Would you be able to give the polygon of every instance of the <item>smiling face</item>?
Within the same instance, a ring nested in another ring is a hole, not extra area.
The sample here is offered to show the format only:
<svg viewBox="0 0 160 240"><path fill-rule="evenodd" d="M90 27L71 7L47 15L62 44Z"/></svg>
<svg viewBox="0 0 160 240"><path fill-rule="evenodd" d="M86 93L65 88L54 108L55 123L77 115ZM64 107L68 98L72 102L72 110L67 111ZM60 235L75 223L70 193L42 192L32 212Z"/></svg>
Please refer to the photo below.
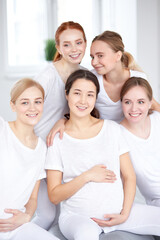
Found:
<svg viewBox="0 0 160 240"><path fill-rule="evenodd" d="M150 101L147 95L145 88L140 86L136 86L127 91L126 93L123 97L122 102L122 107L124 114L125 118L131 123L138 123L145 120L148 115L148 112L151 107L152 101Z"/></svg>
<svg viewBox="0 0 160 240"><path fill-rule="evenodd" d="M73 116L73 115L79 118L90 116L90 114L92 111L95 105L96 99L96 87L92 81L84 79L77 79L73 84L70 90L68 95L66 96L70 110L70 115Z"/></svg>
<svg viewBox="0 0 160 240"><path fill-rule="evenodd" d="M83 55L84 57L86 47L86 43L84 40L83 34L81 31L74 29L67 29L62 32L59 37L59 46L57 46L57 48L63 59L69 63L78 64L82 61Z"/></svg>
<svg viewBox="0 0 160 240"><path fill-rule="evenodd" d="M116 66L118 62L121 63L121 58L122 54L119 50L118 52L113 51L109 45L103 41L99 40L97 40L92 43L90 51L91 59L92 57L91 63L94 68L98 74L103 75L107 74L116 68Z"/></svg>
<svg viewBox="0 0 160 240"><path fill-rule="evenodd" d="M24 91L22 93L16 100L15 103L11 102L11 107L14 112L16 112L17 116L17 121L18 121L24 124L33 126L37 124L39 121L41 117L43 110L43 95L41 91L37 87L33 86L33 87L28 88Z"/></svg>

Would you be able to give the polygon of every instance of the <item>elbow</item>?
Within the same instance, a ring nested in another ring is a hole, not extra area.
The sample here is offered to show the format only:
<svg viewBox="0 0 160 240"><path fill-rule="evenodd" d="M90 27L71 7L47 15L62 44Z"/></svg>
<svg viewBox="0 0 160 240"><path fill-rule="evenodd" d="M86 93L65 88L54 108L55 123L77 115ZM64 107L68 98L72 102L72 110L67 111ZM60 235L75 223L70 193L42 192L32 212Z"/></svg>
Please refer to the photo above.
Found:
<svg viewBox="0 0 160 240"><path fill-rule="evenodd" d="M52 194L54 193L50 194L47 195L49 195L49 199L54 205L58 205L61 201L57 198L56 194Z"/></svg>

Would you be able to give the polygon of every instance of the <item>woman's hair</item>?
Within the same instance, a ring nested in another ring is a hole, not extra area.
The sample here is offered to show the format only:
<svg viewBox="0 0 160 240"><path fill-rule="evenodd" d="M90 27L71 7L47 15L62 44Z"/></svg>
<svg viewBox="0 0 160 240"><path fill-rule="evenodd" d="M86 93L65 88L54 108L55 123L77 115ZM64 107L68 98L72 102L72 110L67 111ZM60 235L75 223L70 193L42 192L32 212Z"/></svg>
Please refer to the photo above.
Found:
<svg viewBox="0 0 160 240"><path fill-rule="evenodd" d="M75 29L81 31L83 35L84 40L86 43L86 38L84 30L82 26L78 23L71 21L67 21L69 22L63 22L58 28L55 34L55 41L57 46L59 46L60 42L60 40L59 39L62 32L68 29ZM53 61L55 62L61 59L61 56L59 52L57 50L56 53L54 57L54 60Z"/></svg>
<svg viewBox="0 0 160 240"><path fill-rule="evenodd" d="M124 50L124 44L122 38L118 33L111 31L104 31L103 33L97 36L93 39L92 43L99 40L100 41L102 41L108 44L113 51L116 52L121 51L122 53L121 61L124 67L130 69L135 70L142 71L141 69L136 63L132 55Z"/></svg>
<svg viewBox="0 0 160 240"><path fill-rule="evenodd" d="M12 103L15 103L18 97L27 89L31 87L35 87L39 89L42 93L43 97L44 100L45 93L43 87L37 82L29 78L24 78L20 80L15 83L11 90L10 94Z"/></svg>
<svg viewBox="0 0 160 240"><path fill-rule="evenodd" d="M127 92L131 89L136 86L138 86L142 87L145 91L149 100L151 101L153 97L153 92L151 87L148 81L142 78L138 77L132 77L130 78L126 81L122 87L120 94L120 98L122 102L123 98ZM150 108L148 114L151 114L152 112L152 111Z"/></svg>
<svg viewBox="0 0 160 240"><path fill-rule="evenodd" d="M98 80L96 76L91 72L87 70L85 70L79 69L81 70L77 70L70 75L67 80L65 85L65 89L66 95L69 95L70 90L74 82L79 79L84 79L92 82L96 87L96 97L97 97L100 90L100 88ZM94 108L91 113L91 117L92 116L96 118L99 118L99 114L98 110L94 107ZM69 114L65 115L68 119Z"/></svg>

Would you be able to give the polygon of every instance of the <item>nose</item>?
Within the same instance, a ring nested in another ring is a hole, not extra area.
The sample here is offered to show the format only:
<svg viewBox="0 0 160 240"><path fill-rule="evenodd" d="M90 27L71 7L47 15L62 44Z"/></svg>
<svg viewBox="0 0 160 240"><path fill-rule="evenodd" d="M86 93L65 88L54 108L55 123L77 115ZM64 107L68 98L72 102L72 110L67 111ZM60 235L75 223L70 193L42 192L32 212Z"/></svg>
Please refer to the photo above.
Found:
<svg viewBox="0 0 160 240"><path fill-rule="evenodd" d="M82 93L81 98L80 100L81 104L85 104L86 102L86 96L87 95L83 94Z"/></svg>
<svg viewBox="0 0 160 240"><path fill-rule="evenodd" d="M76 51L77 50L77 46L78 45L74 44L72 46L72 51Z"/></svg>
<svg viewBox="0 0 160 240"><path fill-rule="evenodd" d="M35 109L35 103L34 102L30 102L29 109L30 111L34 111Z"/></svg>
<svg viewBox="0 0 160 240"><path fill-rule="evenodd" d="M131 109L133 112L137 110L137 104L136 103L132 103L132 105Z"/></svg>

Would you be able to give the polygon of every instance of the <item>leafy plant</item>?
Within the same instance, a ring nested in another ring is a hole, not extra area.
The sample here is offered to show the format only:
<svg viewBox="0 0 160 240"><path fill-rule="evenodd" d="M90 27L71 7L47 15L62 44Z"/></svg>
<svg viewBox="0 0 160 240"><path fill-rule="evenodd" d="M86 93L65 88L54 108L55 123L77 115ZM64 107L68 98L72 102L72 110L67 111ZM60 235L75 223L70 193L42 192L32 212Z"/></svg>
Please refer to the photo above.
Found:
<svg viewBox="0 0 160 240"><path fill-rule="evenodd" d="M47 39L45 42L45 50L44 48L45 54L45 59L48 61L52 61L56 52L55 40L53 39Z"/></svg>

